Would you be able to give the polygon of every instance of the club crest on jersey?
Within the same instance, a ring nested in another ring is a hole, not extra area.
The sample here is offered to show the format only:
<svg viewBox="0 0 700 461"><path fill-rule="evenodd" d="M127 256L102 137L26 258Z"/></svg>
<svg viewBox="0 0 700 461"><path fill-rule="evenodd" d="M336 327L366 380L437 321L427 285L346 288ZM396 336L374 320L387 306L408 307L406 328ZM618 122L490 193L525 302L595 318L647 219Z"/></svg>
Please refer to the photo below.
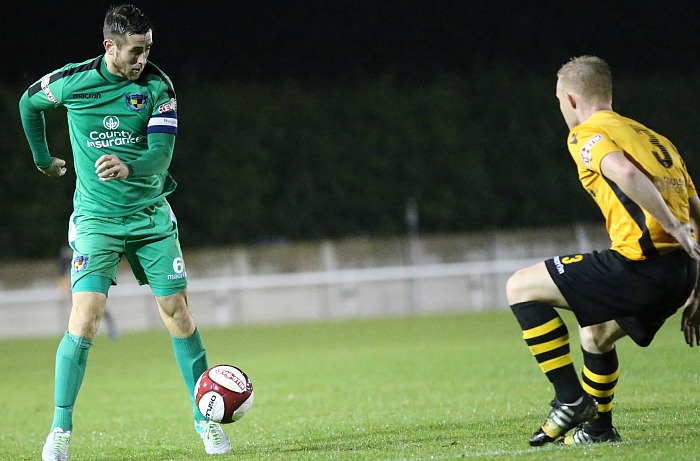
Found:
<svg viewBox="0 0 700 461"><path fill-rule="evenodd" d="M73 260L72 269L73 273L78 273L86 269L88 265L89 260L89 256L85 255L78 255L80 256L76 256Z"/></svg>
<svg viewBox="0 0 700 461"><path fill-rule="evenodd" d="M139 112L145 109L148 101L148 95L146 94L133 93L125 95L127 106L131 111Z"/></svg>

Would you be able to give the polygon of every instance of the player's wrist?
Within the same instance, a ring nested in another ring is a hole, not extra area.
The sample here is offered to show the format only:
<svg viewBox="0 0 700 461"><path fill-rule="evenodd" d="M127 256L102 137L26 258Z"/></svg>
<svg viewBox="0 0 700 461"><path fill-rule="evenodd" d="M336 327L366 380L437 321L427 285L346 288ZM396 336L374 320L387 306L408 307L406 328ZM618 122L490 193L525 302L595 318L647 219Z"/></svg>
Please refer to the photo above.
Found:
<svg viewBox="0 0 700 461"><path fill-rule="evenodd" d="M38 170L43 172L48 169L53 165L53 159L49 159L49 160L48 164L43 164L35 163L35 165Z"/></svg>

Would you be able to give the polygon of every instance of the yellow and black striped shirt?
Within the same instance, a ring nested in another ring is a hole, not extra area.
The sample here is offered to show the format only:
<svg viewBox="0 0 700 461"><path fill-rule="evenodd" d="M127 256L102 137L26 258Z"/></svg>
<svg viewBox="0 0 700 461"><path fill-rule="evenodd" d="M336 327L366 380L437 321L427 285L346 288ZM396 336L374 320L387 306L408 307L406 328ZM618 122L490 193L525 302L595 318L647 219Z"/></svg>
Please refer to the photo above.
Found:
<svg viewBox="0 0 700 461"><path fill-rule="evenodd" d="M620 151L648 177L652 180L676 218L683 223L689 223L689 197L696 196L697 192L684 163L676 148L668 139L639 123L609 110L595 112L588 120L570 131L568 141L569 150L577 166L581 184L593 198L603 213L613 249L632 260L643 260L655 253L681 247L670 235L665 232L659 223L621 191L616 184L604 177L600 171L600 163L603 157L611 152Z"/></svg>

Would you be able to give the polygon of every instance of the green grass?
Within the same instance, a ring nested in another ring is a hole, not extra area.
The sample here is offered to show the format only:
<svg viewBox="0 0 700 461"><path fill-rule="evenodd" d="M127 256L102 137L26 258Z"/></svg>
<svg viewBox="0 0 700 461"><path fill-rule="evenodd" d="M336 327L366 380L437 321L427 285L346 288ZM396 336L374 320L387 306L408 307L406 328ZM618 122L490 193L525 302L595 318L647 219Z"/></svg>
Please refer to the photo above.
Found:
<svg viewBox="0 0 700 461"><path fill-rule="evenodd" d="M551 446L530 449L526 441L547 413L552 390L521 339L521 334L509 311L455 315L202 330L211 363L231 363L242 367L253 379L257 398L248 416L226 428L235 449L231 456L207 457L192 427L191 411L166 331L125 335L116 342L100 335L90 353L88 370L76 407L70 461L105 460L192 460L214 459L265 460L447 460L456 459L517 460L696 460L700 437L698 354L683 344L677 316L669 321L650 348L640 349L627 339L620 341L621 378L616 399L616 424L625 441L621 444L578 448ZM0 341L0 384L5 420L0 435L0 460L37 460L52 417L53 362L58 338ZM577 342L571 345L580 371L580 359ZM571 316L565 316L571 332L576 332Z"/></svg>

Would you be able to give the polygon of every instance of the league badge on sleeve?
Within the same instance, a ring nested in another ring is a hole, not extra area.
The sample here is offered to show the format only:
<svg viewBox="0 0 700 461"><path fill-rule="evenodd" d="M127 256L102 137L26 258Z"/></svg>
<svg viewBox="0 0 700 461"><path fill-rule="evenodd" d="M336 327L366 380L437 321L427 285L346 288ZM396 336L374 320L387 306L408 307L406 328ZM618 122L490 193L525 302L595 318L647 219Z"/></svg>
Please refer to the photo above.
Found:
<svg viewBox="0 0 700 461"><path fill-rule="evenodd" d="M597 134L589 139L586 143L580 150L580 154L583 162L586 166L590 166L591 158L591 151L594 145L603 140L603 136Z"/></svg>

